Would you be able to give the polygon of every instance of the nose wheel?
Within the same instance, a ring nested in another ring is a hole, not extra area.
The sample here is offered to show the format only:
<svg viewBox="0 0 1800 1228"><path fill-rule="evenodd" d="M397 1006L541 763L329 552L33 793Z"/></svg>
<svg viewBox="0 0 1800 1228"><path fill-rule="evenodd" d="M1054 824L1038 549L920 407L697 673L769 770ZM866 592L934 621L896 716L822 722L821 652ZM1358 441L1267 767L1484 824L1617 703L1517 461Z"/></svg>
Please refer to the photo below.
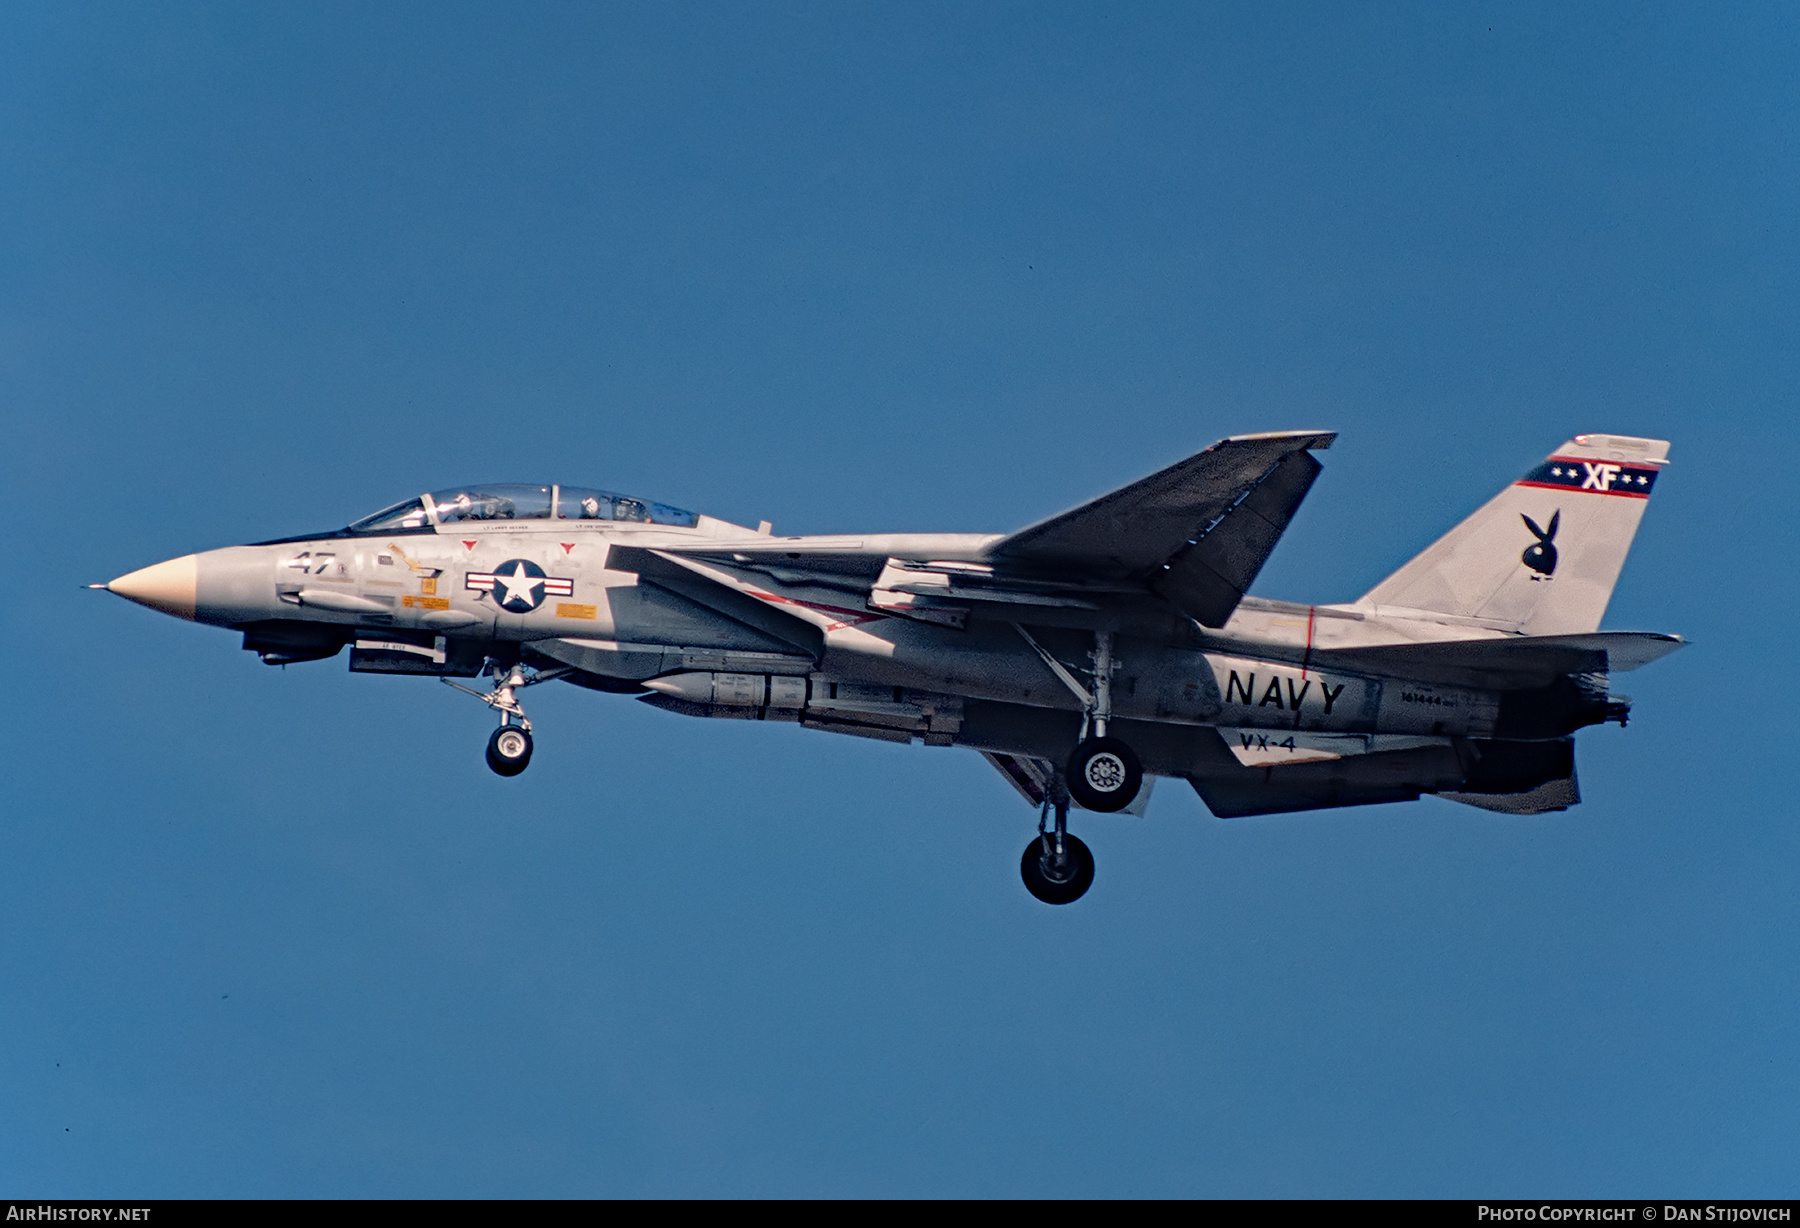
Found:
<svg viewBox="0 0 1800 1228"><path fill-rule="evenodd" d="M1040 901L1054 905L1069 904L1084 895L1092 883L1095 871L1094 859L1086 844L1066 831L1068 797L1059 786L1046 798L1040 815L1039 834L1026 848L1021 860L1021 874L1027 890ZM1046 820L1051 809L1055 815L1054 829L1049 829Z"/></svg>
<svg viewBox="0 0 1800 1228"><path fill-rule="evenodd" d="M494 665L492 673L495 683L493 691L482 693L443 677L444 682L481 700L500 713L500 726L490 735L486 750L486 763L492 771L504 777L516 776L528 767L533 749L530 721L516 697L516 690L561 676L570 671L566 668L534 671L528 675L524 666L516 664L510 666Z"/></svg>
<svg viewBox="0 0 1800 1228"><path fill-rule="evenodd" d="M528 729L508 724L496 729L488 741L486 753L487 765L497 774L508 777L519 774L528 766L533 748L532 739Z"/></svg>

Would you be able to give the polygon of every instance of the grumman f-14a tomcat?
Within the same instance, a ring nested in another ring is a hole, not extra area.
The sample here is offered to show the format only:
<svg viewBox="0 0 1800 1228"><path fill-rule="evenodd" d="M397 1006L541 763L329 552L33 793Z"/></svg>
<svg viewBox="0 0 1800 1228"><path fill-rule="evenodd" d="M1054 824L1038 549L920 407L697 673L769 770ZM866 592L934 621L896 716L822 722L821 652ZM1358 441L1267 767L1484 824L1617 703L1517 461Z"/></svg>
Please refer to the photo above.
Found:
<svg viewBox="0 0 1800 1228"><path fill-rule="evenodd" d="M1245 596L1317 476L1332 432L1300 431L1234 436L1144 479L1010 535L919 533L784 537L603 490L556 485L478 485L425 493L337 530L181 556L96 586L173 615L242 632L243 646L271 665L332 658L347 646L351 671L436 675L499 712L486 760L503 777L525 769L534 746L520 691L554 678L692 716L796 722L813 729L979 751L1039 812L1021 869L1031 894L1057 905L1081 897L1095 873L1089 848L1067 830L1068 810L1142 813L1153 777L1186 778L1215 815L1229 817L1438 797L1512 815L1565 809L1579 801L1571 735L1584 726L1626 720L1630 703L1608 681L1682 645L1675 635L1597 630L1669 447L1663 440L1579 434L1356 602L1314 606ZM486 676L487 690L454 681Z"/></svg>

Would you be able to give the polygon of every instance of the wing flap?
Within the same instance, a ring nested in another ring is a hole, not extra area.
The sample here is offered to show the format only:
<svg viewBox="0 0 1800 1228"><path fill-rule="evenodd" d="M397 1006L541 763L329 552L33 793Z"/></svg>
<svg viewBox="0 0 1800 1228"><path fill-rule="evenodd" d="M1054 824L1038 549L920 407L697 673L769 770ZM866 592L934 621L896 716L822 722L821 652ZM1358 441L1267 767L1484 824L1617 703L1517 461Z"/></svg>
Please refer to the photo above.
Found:
<svg viewBox="0 0 1800 1228"><path fill-rule="evenodd" d="M1192 618L1209 627L1222 628L1253 581L1323 468L1307 451L1295 451L1280 459L1245 496L1167 563L1161 574L1152 580L1152 587Z"/></svg>
<svg viewBox="0 0 1800 1228"><path fill-rule="evenodd" d="M1316 431L1272 433L1231 437L1161 471L1012 534L994 545L989 553L997 559L1078 569L1097 578L1138 577L1166 562L1195 539L1197 533L1222 517L1283 458L1298 451L1327 448L1336 434Z"/></svg>

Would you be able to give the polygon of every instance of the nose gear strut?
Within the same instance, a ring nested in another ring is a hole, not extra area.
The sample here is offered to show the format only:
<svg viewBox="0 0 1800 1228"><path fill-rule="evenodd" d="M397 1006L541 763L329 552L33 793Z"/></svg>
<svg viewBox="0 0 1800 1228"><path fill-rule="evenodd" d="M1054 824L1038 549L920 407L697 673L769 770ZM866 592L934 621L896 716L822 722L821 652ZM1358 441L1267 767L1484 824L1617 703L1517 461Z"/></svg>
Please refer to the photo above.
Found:
<svg viewBox="0 0 1800 1228"><path fill-rule="evenodd" d="M521 773L528 766L533 748L531 724L515 694L517 690L559 677L572 671L567 667L527 672L526 667L517 663L510 665L490 663L495 686L491 692L479 692L443 676L443 682L479 699L500 713L500 725L489 738L486 753L487 765L497 774L510 777Z"/></svg>

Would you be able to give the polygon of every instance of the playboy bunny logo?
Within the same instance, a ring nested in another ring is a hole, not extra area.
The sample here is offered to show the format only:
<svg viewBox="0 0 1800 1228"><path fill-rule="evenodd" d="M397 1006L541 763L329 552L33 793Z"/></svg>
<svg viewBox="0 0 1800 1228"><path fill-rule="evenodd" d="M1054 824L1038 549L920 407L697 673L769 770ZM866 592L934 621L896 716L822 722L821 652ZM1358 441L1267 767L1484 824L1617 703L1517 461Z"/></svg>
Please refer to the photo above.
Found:
<svg viewBox="0 0 1800 1228"><path fill-rule="evenodd" d="M1521 562L1529 568L1541 574L1532 576L1533 580L1548 579L1554 572L1558 559L1557 549L1553 542L1559 526L1560 514L1560 508L1551 517L1547 531L1528 516L1521 517L1525 525L1538 540L1532 545L1526 548L1521 557Z"/></svg>

